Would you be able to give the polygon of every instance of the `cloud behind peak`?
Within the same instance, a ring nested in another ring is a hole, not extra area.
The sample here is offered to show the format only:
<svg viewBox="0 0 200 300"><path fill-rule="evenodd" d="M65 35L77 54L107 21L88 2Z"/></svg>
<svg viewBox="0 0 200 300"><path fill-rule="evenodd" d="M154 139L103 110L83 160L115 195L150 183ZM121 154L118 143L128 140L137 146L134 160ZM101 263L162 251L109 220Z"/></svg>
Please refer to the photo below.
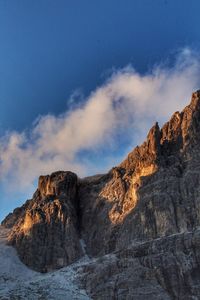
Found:
<svg viewBox="0 0 200 300"><path fill-rule="evenodd" d="M119 148L120 153L124 153L137 142L141 142L152 123L156 121L165 122L173 112L182 109L188 102L192 92L200 87L200 56L187 47L178 53L173 65L159 64L147 73L142 75L137 72L131 65L122 69L114 71L112 75L107 79L103 85L97 88L86 98L69 110L58 116L48 115L39 117L30 129L23 132L10 132L0 138L0 180L6 186L12 186L14 190L18 189L24 191L29 190L33 186L36 179L40 174L45 174L62 169L75 171L81 176L90 174L98 169L100 159L104 168L110 168L110 163L106 160L105 153L113 164L113 149ZM84 151L98 158L90 161L83 158ZM71 96L71 104L75 101ZM122 144L126 135L126 143Z"/></svg>

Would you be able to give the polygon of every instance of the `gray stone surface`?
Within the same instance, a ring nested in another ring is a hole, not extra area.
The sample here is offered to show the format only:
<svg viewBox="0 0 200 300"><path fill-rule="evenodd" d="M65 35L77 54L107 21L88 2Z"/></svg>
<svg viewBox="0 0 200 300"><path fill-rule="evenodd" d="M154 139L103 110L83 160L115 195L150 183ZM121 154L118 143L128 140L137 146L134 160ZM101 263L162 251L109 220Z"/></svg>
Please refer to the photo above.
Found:
<svg viewBox="0 0 200 300"><path fill-rule="evenodd" d="M160 129L157 123L151 129L145 142L140 146L136 147L120 165L110 170L107 174L94 176L82 179L77 179L76 175L70 172L58 172L51 175L40 177L38 189L30 201L5 219L3 226L12 227L9 240L16 248L22 261L36 270L46 271L69 264L83 255L83 250L79 238L86 243L84 251L90 257L96 258L93 263L86 264L77 271L83 286L93 299L200 299L200 188L200 90L192 95L191 103L180 113L176 111L171 119Z"/></svg>
<svg viewBox="0 0 200 300"><path fill-rule="evenodd" d="M185 300L200 299L200 269L199 265L200 261L200 229L197 230L155 239L141 243L133 243L127 248L105 256L100 258L92 264L84 266L81 274L83 285L91 296L92 299L114 299L159 300L178 299Z"/></svg>
<svg viewBox="0 0 200 300"><path fill-rule="evenodd" d="M10 227L10 223L14 223L12 230L8 238L9 244L14 246L23 262L30 267L38 271L45 272L68 265L82 256L83 254L79 239L77 211L77 177L74 173L68 172L57 172L49 176L42 176L39 178L38 189L35 193L32 200L27 202L21 211L17 219L15 218L16 210L1 223L5 226Z"/></svg>

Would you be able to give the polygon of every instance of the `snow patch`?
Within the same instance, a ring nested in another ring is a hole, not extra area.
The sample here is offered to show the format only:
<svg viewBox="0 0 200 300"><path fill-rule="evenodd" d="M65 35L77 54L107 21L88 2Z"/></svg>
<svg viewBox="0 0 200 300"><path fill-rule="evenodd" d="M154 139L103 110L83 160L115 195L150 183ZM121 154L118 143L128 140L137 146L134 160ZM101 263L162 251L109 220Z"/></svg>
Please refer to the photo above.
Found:
<svg viewBox="0 0 200 300"><path fill-rule="evenodd" d="M78 240L80 241L81 248L85 256L86 255L87 257L86 249L86 245L84 240L82 239Z"/></svg>
<svg viewBox="0 0 200 300"><path fill-rule="evenodd" d="M7 299L36 300L40 299L47 300L70 300L74 299L87 300L92 299L87 294L85 290L81 289L78 283L78 268L89 262L89 258L85 256L76 263L62 269L52 272L46 274L42 274L34 271L28 268L20 261L14 248L10 246L6 245L6 239L10 231L1 226L0 227L0 299ZM82 243L82 244L84 248L84 243Z"/></svg>

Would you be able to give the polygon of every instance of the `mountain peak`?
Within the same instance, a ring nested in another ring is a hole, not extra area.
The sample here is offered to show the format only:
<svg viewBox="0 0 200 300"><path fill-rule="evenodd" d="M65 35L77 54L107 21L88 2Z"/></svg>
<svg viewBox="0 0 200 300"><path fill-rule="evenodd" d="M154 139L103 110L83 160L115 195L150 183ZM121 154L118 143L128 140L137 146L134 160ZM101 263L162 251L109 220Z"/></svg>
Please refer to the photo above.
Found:
<svg viewBox="0 0 200 300"><path fill-rule="evenodd" d="M16 210L5 219L3 223L6 226L14 226L9 238L10 243L15 246L24 262L34 268L41 270L47 270L70 263L82 254L81 246L78 239L84 234L87 242L88 251L94 254L98 253L100 249L107 251L103 245L98 246L94 244L84 230L90 223L90 228L95 228L93 219L100 210L101 204L106 209L105 214L109 218L99 222L105 222L104 227L110 224L123 224L128 216L133 213L142 198L140 194L142 190L145 186L144 182L149 178L153 178L164 169L167 173L167 169L177 167L181 170L192 150L199 142L200 116L200 91L196 91L192 96L191 103L181 112L175 112L167 123L160 129L157 121L149 132L146 140L141 146L137 146L119 166L112 169L107 175L94 177L94 180L79 180L76 174L68 171L61 171L55 172L49 175L39 177L38 188L32 199L28 201L23 207ZM56 247L61 254L56 258L52 258L46 261L46 256L50 257L48 250L45 245L51 243L49 236L51 231L52 240L54 235L62 237L68 232L69 236L62 244L66 246L58 246L60 242L58 237L57 245L53 248L56 253ZM41 248L43 252L42 258L36 266L34 260L30 259L29 254L24 252L28 244L30 249L37 240L37 247L30 251L32 257L37 256ZM38 240L38 234L40 234L40 227L46 234L47 240ZM71 239L73 242L69 247L67 239ZM141 236L139 230L134 236ZM85 214L87 210L91 215ZM111 231L108 227L107 232ZM25 249L23 245L27 245Z"/></svg>
<svg viewBox="0 0 200 300"><path fill-rule="evenodd" d="M200 108L200 90L198 90L192 94L191 103L189 105L192 110L199 110Z"/></svg>
<svg viewBox="0 0 200 300"><path fill-rule="evenodd" d="M160 129L157 123L151 128L143 144L136 147L120 165L110 170L107 174L81 179L71 172L59 171L46 176L40 176L37 190L32 199L27 201L22 207L17 209L4 220L3 225L12 229L8 239L9 243L15 247L22 261L33 269L43 272L62 267L72 263L87 254L90 257L101 257L104 263L98 262L84 268L89 277L84 280L91 287L90 279L94 280L92 288L98 293L97 282L107 274L108 278L117 276L113 290L122 282L125 287L125 280L130 292L133 282L126 280L134 276L139 284L149 284L148 278L154 278L151 291L155 287L167 292L167 296L161 299L168 299L168 293L172 299L189 299L192 290L193 296L198 298L200 293L196 288L196 282L200 280L196 270L199 268L199 259L196 254L199 250L200 233L198 229L200 225L200 123L200 90L192 94L191 103L181 112L175 112L167 123ZM109 292L101 287L101 294L107 299L111 299ZM108 254L115 258L111 260L106 258ZM130 263L126 270L127 256ZM148 299L157 299L154 294ZM119 277L120 273L124 274L123 278ZM137 274L140 269L141 277ZM188 285L185 290L186 280Z"/></svg>
<svg viewBox="0 0 200 300"><path fill-rule="evenodd" d="M169 163L170 156L177 152L177 157L182 153L187 146L191 147L193 143L199 142L200 114L200 89L192 94L192 96L190 104L184 108L182 112L175 112L172 116L169 121L165 123L160 130L158 123L156 122L149 132L146 140L141 146L137 146L133 151L129 153L127 158L119 166L133 171L137 170L138 166L142 167L153 164L163 163Z"/></svg>

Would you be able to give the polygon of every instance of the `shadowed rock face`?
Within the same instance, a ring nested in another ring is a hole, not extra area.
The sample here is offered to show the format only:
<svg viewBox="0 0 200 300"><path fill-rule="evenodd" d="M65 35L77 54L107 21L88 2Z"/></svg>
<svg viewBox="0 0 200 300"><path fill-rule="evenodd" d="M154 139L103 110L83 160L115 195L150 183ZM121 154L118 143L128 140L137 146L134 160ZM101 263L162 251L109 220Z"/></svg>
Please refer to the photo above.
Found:
<svg viewBox="0 0 200 300"><path fill-rule="evenodd" d="M169 121L160 129L157 123L150 130L146 140L141 146L135 148L120 165L112 169L106 174L80 179L74 174L70 172L57 172L49 176L40 176L38 189L31 200L8 216L3 222L4 226L13 227L8 241L15 246L22 260L29 266L40 271L46 271L66 265L84 255L78 239L84 239L88 256L102 257L91 265L85 266L81 280L93 299L200 299L200 261L198 253L200 249L199 235L200 217L200 90L192 95L191 103L180 113L176 111Z"/></svg>
<svg viewBox="0 0 200 300"><path fill-rule="evenodd" d="M200 134L200 91L193 94L191 102L181 113L176 112L160 131L157 123L153 126L148 135L146 140L140 147L136 147L118 167L112 169L106 177L105 176L93 182L82 184L79 189L82 220L82 231L90 254L96 255L109 253L114 250L119 250L129 245L131 240L142 240L155 238L194 229L200 225Z"/></svg>
<svg viewBox="0 0 200 300"><path fill-rule="evenodd" d="M11 233L8 240L17 250L20 257L24 263L36 270L44 272L49 271L53 269L60 268L73 262L83 255L79 240L77 212L77 176L70 172L57 172L49 176L42 176L39 178L38 189L35 193L32 200L29 200L22 208L16 221L15 212L7 217L3 223L4 226L14 223Z"/></svg>

